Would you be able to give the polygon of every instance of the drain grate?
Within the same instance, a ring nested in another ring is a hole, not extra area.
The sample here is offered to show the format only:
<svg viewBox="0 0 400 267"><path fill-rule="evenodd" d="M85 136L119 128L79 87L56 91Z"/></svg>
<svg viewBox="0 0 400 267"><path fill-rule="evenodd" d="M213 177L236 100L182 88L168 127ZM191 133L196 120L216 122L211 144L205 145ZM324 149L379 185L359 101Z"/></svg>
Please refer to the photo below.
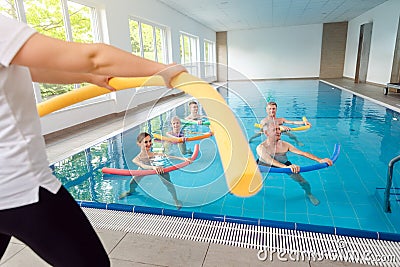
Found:
<svg viewBox="0 0 400 267"><path fill-rule="evenodd" d="M96 228L172 238L183 239L202 242L208 242L232 246L291 254L296 257L300 256L315 260L327 259L380 266L400 266L400 242L351 237L285 229L253 225L240 224L229 222L211 221L207 220L129 212L88 208L82 208L92 224Z"/></svg>

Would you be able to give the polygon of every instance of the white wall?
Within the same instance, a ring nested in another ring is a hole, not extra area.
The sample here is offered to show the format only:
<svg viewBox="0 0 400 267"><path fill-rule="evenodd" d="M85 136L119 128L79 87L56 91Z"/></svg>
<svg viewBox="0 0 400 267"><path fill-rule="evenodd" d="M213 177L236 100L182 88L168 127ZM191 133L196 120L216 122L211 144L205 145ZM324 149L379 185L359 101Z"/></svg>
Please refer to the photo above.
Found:
<svg viewBox="0 0 400 267"><path fill-rule="evenodd" d="M373 24L367 78L367 82L370 82L380 84L387 84L390 80L392 63L394 54L395 44L400 12L400 0L392 0L382 4L371 10L350 21L349 20L347 39L344 72L343 76L354 79L356 66L359 36L360 26L365 23L373 22Z"/></svg>
<svg viewBox="0 0 400 267"><path fill-rule="evenodd" d="M319 75L321 53L323 24L308 25L287 27L268 28L249 30L229 31L227 39L228 59L228 65L230 69L228 76L228 80L243 79L243 75L238 75L237 71L251 79L297 78L302 77L318 77Z"/></svg>
<svg viewBox="0 0 400 267"><path fill-rule="evenodd" d="M199 44L200 60L204 59L204 48L203 43L204 39L216 42L216 33L212 30L184 15L155 0L76 0L76 2L97 7L101 9L101 22L105 37L103 41L127 51L131 52L130 37L128 19L130 17L140 18L156 24L166 26L169 30L171 49L169 57L171 62L175 62L180 63L179 33L182 31L199 37ZM110 114L123 112L128 108L133 108L140 104L159 97L164 94L167 90L139 90L136 94L136 90L132 89L115 93L110 99L97 102L78 107L72 107L66 110L59 111L41 118L42 126L42 133L46 134L60 130ZM178 93L178 90L171 90L168 94Z"/></svg>

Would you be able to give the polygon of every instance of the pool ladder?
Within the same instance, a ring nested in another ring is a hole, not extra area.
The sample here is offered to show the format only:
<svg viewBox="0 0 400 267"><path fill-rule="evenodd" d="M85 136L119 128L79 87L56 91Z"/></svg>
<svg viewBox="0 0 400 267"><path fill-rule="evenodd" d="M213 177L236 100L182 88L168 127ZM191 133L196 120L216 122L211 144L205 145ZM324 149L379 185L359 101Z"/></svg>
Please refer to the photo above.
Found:
<svg viewBox="0 0 400 267"><path fill-rule="evenodd" d="M391 160L388 165L387 182L384 194L384 211L388 213L391 213L390 199L390 193L392 185L392 181L393 171L394 164L400 160L400 155Z"/></svg>

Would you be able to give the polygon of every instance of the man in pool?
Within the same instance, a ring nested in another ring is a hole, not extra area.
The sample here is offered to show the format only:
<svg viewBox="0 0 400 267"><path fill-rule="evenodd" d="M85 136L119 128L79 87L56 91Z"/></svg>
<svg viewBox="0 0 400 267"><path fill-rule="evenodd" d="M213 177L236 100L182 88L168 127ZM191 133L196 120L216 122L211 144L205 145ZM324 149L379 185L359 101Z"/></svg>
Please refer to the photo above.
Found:
<svg viewBox="0 0 400 267"><path fill-rule="evenodd" d="M171 182L169 173L164 173L164 169L162 165L161 165L165 159L177 159L192 162L191 158L185 158L172 156L161 153L151 152L152 144L152 139L150 134L146 132L141 132L137 137L137 144L141 149L140 153L131 161L143 169L155 170L160 177L163 183L172 196L174 200L176 206L179 210L182 206L182 202L178 200L175 188ZM120 200L130 195L135 194L138 183L144 176L136 176L131 179L130 184L130 190L121 194L119 198Z"/></svg>
<svg viewBox="0 0 400 267"><path fill-rule="evenodd" d="M290 168L293 174L289 174L292 179L299 183L305 192L307 197L313 205L317 205L321 202L311 193L311 186L299 173L300 167L290 162L287 157L287 152L291 152L311 159L321 163L326 162L330 167L333 163L332 160L328 158L321 159L310 153L302 151L298 149L289 143L281 140L281 132L280 125L274 120L269 120L264 123L263 131L267 138L264 142L257 146L256 150L259 158L257 161L260 165L270 166L282 168Z"/></svg>
<svg viewBox="0 0 400 267"><path fill-rule="evenodd" d="M268 102L266 108L266 110L267 116L260 121L260 125L263 126L267 120L275 120L276 123L281 126L281 131L282 131L291 139L295 141L297 145L302 146L304 145L298 140L296 136L288 132L292 129L291 128L287 126L282 125L284 124L303 125L311 125L308 121L304 122L305 121L291 121L284 118L278 118L276 117L277 109L277 103L275 102ZM262 129L261 131L257 133L249 139L249 143L253 141L256 138L262 135Z"/></svg>
<svg viewBox="0 0 400 267"><path fill-rule="evenodd" d="M190 113L184 120L193 121L200 125L201 123L202 125L202 119L205 118L206 118L206 116L200 115L198 112L198 104L196 101L192 101L189 103Z"/></svg>

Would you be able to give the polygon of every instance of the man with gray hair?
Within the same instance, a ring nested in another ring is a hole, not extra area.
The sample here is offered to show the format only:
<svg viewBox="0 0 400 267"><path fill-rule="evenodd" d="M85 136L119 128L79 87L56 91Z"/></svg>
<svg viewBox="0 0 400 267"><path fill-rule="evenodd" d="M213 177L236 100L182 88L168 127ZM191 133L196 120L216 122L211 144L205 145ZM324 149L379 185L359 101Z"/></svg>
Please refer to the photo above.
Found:
<svg viewBox="0 0 400 267"><path fill-rule="evenodd" d="M294 180L299 183L305 192L307 197L313 205L317 205L321 202L311 193L311 185L299 174L300 168L299 166L291 163L288 159L286 155L288 151L311 159L321 163L326 162L330 167L333 163L332 160L328 158L321 159L310 153L299 150L291 144L281 140L281 132L279 124L274 120L268 120L264 122L263 131L267 138L264 142L257 146L256 150L259 158L257 161L260 165L270 166L282 168L290 168L292 172L289 176Z"/></svg>

